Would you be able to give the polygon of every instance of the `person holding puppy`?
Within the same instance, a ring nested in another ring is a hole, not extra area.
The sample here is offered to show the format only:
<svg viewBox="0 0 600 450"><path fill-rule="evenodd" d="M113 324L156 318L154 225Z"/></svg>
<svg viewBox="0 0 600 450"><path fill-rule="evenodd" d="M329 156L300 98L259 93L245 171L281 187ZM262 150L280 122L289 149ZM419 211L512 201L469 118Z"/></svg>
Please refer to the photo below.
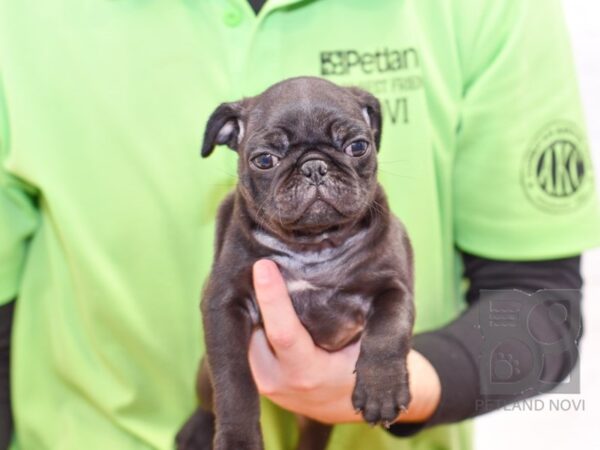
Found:
<svg viewBox="0 0 600 450"><path fill-rule="evenodd" d="M271 261L256 262L253 283L266 329L255 333L250 348L250 365L263 399L263 433L267 450L292 449L297 438L293 412L334 425L329 449L471 448L470 417L554 387L575 365L580 326L542 309L534 313L526 335L565 342L565 349L546 359L540 378L520 378L515 365L532 368L544 350L538 339L527 339L525 349L506 338L498 352L485 353L485 343L497 335L482 327L481 313L494 302L480 290L581 289L579 254L600 243L600 218L570 50L558 0L548 1L542 14L536 1L472 0L414 1L280 0L82 2L63 0L32 6L25 2L0 1L0 280L2 351L2 446L14 449L171 449L178 429L196 406L193 387L197 360L203 351L198 306L201 287L211 263L217 205L235 183L236 154L222 151L202 162L197 151L207 117L220 102L257 94L282 79L307 74L371 91L381 102L384 121L378 177L388 193L390 208L405 224L415 252L416 333L408 360L412 403L389 429L368 427L350 405L356 345L331 354L315 346L296 316L280 273ZM478 362L483 355L498 369L488 380ZM507 392L494 391L502 383L519 387ZM569 305L577 312L580 298L569 298Z"/></svg>

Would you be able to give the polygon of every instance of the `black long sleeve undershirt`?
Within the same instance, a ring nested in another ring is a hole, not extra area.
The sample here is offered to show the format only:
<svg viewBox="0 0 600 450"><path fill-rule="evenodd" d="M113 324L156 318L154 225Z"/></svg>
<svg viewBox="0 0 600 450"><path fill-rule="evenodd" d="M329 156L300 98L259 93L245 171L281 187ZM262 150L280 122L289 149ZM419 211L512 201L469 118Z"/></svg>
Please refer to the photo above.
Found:
<svg viewBox="0 0 600 450"><path fill-rule="evenodd" d="M10 391L10 346L14 307L16 302L12 301L4 305L0 306L0 450L4 450L8 448L11 440L13 425Z"/></svg>
<svg viewBox="0 0 600 450"><path fill-rule="evenodd" d="M528 398L548 390L567 376L577 361L577 349L575 345L571 352L560 353L544 359L543 370L538 380L525 389L499 396L491 395L480 383L480 361L489 361L483 353L485 336L481 329L480 314L483 308L489 312L491 305L490 295L479 295L483 290L519 290L530 294L542 289L566 289L579 291L582 286L579 256L569 258L545 261L517 262L491 260L463 253L464 275L471 282L466 297L469 306L462 315L443 328L414 336L413 348L422 354L432 363L440 378L442 389L440 405L431 418L425 423L400 423L392 425L389 431L397 436L411 436L424 429L435 425L458 422L499 408L507 404ZM534 330L542 342L553 342L560 338L573 343L577 342L581 334L581 326L570 327L553 319L552 302L540 304L535 314L531 314L528 328ZM542 344L531 338L526 348L508 343L503 350L505 355L510 354L513 361L526 362L532 358L529 351L543 353ZM575 292L575 302L581 302L580 294Z"/></svg>

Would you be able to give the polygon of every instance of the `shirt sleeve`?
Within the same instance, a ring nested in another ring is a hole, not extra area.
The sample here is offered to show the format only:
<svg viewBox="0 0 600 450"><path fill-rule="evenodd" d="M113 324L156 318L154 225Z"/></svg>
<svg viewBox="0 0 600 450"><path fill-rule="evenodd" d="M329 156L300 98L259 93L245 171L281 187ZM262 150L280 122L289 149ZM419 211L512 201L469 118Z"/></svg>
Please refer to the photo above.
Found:
<svg viewBox="0 0 600 450"><path fill-rule="evenodd" d="M559 0L536 1L532 0L480 2L481 20L471 20L459 39L463 64L463 96L453 174L453 213L455 240L459 249L485 257L508 260L533 260L557 258L575 255L586 249L600 244L600 216L582 111L568 36Z"/></svg>
<svg viewBox="0 0 600 450"><path fill-rule="evenodd" d="M22 180L9 173L6 167L10 147L9 130L9 117L7 110L2 74L0 70L0 304L4 304L15 298L18 294L21 275L27 251L28 242L37 226L38 216L35 198L35 190Z"/></svg>

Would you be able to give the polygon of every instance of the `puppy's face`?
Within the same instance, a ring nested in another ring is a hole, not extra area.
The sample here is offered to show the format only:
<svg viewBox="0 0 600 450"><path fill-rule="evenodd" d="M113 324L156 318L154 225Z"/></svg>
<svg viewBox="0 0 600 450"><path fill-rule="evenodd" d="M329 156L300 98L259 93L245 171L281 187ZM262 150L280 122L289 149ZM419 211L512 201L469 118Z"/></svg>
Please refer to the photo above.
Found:
<svg viewBox="0 0 600 450"><path fill-rule="evenodd" d="M355 88L343 88L322 79L303 77L284 81L273 86L259 96L232 103L223 104L213 113L207 125L202 154L208 157L216 144L226 144L239 153L239 189L257 220L272 231L284 236L304 239L342 229L362 217L371 204L376 186L376 156L381 130L381 119L379 103L372 95Z"/></svg>

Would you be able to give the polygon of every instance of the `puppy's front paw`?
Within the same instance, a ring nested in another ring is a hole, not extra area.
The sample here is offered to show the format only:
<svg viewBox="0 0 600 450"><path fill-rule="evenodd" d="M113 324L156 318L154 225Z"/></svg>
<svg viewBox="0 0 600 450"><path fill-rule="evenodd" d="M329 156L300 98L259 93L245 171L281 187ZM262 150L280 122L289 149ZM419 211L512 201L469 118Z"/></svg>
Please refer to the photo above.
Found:
<svg viewBox="0 0 600 450"><path fill-rule="evenodd" d="M356 383L352 398L353 407L362 413L365 421L373 425L380 423L387 427L395 421L401 411L406 411L411 400L408 382L408 375L405 363L388 363L384 365L374 364L364 364L356 369Z"/></svg>
<svg viewBox="0 0 600 450"><path fill-rule="evenodd" d="M214 450L263 450L262 436L260 430L261 429L250 432L246 431L241 427L234 429L230 429L227 426L227 429L217 431L214 443Z"/></svg>

